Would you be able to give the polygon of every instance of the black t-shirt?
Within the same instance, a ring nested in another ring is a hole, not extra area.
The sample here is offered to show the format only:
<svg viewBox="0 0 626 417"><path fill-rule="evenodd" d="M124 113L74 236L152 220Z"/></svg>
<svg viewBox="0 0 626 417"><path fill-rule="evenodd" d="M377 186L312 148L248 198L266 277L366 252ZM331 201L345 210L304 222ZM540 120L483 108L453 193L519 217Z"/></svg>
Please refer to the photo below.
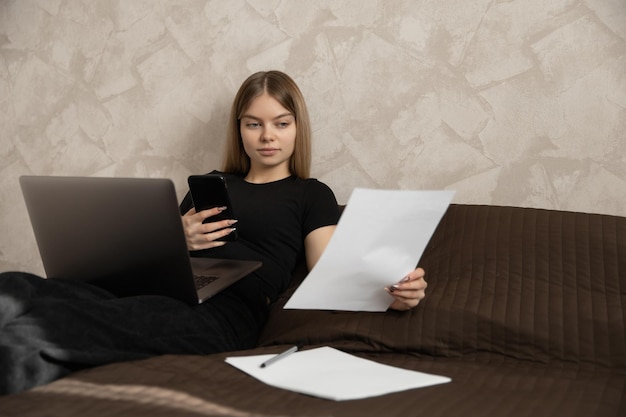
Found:
<svg viewBox="0 0 626 417"><path fill-rule="evenodd" d="M239 236L238 240L220 247L192 253L192 256L205 256L221 258L261 260L264 266L254 274L261 280L264 292L273 302L286 287L298 259L303 253L304 238L312 231L320 227L337 224L339 213L336 199L331 189L316 179L303 179L293 176L277 181L263 184L255 184L247 182L240 176L229 174L223 174L226 179L235 217L239 221L235 224ZM181 205L181 213L187 212L193 205L188 193Z"/></svg>

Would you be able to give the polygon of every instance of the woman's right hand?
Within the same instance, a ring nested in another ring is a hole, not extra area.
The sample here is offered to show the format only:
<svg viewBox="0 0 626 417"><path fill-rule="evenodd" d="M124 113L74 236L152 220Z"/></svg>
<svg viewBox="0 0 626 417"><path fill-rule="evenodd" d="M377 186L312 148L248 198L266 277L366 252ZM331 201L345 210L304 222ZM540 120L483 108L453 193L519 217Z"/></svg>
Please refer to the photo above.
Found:
<svg viewBox="0 0 626 417"><path fill-rule="evenodd" d="M235 229L231 226L238 221L232 219L213 222L202 223L204 220L220 213L225 210L224 206L210 209L197 212L194 207L182 216L182 221L186 239L187 247L189 251L194 251L213 248L223 246L226 242L217 240L229 234Z"/></svg>

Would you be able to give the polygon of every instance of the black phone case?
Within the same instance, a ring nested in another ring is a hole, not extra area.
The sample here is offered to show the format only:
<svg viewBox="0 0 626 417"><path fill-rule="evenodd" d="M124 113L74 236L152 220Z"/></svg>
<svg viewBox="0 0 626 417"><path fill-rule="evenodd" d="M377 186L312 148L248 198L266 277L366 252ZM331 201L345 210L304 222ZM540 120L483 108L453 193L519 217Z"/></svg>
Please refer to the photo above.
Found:
<svg viewBox="0 0 626 417"><path fill-rule="evenodd" d="M226 207L226 210L217 215L206 219L205 222L214 222L229 219L236 219L234 213L228 192L227 184L224 176L217 174L208 174L206 175L193 175L188 177L188 182L194 206L197 211L205 210L216 207ZM232 241L237 239L237 231L235 231L217 240L226 241Z"/></svg>

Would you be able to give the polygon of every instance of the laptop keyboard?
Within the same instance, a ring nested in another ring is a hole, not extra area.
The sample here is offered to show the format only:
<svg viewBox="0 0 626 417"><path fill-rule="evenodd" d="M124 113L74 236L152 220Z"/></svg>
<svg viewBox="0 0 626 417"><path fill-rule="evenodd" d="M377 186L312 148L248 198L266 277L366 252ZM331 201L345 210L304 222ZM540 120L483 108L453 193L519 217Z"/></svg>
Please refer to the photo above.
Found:
<svg viewBox="0 0 626 417"><path fill-rule="evenodd" d="M219 277L215 275L196 275L194 277L196 289L200 289L204 287L214 281L218 279Z"/></svg>

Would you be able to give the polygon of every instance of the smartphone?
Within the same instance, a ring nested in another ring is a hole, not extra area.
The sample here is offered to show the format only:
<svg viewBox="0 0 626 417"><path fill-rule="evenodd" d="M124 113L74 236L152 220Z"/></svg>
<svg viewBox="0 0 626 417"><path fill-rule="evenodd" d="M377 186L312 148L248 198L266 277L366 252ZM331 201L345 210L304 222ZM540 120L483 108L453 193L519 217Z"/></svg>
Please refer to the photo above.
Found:
<svg viewBox="0 0 626 417"><path fill-rule="evenodd" d="M194 206L197 211L205 210L216 207L226 207L226 210L215 216L210 217L204 221L206 223L229 219L236 219L233 210L229 195L226 181L223 175L219 174L208 174L206 175L192 175L188 177L188 183ZM237 231L235 231L217 240L226 241L233 241L237 239Z"/></svg>

